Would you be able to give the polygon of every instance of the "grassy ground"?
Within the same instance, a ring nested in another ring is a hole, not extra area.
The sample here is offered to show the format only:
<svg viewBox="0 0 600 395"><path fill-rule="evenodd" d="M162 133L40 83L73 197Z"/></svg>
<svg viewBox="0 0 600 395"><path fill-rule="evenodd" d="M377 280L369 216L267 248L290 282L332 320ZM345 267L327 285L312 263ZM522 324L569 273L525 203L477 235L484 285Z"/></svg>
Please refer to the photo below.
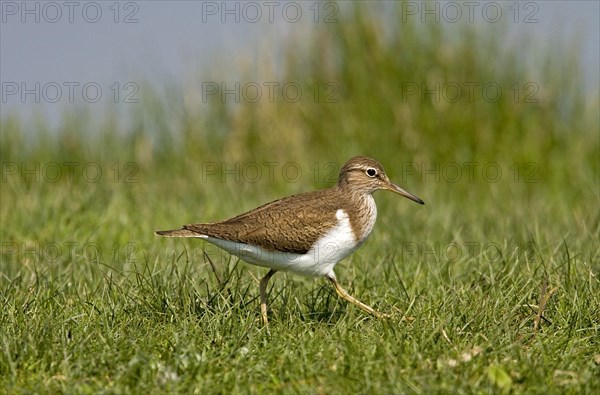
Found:
<svg viewBox="0 0 600 395"><path fill-rule="evenodd" d="M315 86L326 96L335 90L334 101L317 100L223 103L214 98L207 105L193 98L198 85L190 84L188 95L147 86L127 131L109 113L103 125L91 125L84 114L67 115L59 131L27 130L18 119L6 117L2 124L0 327L0 388L9 393L177 393L238 393L271 391L290 393L482 393L592 393L600 390L600 247L598 99L584 97L570 56L540 55L535 73L518 61L516 49L502 49L498 39L467 30L447 44L439 27L402 23L385 34L363 13L350 14L312 37L301 56L290 49L280 80ZM277 273L270 284L270 328L260 326L257 279L266 273L201 242L157 239L152 231L191 222L222 219L281 196L331 185L344 161L355 154L371 155L382 162L391 179L426 201L423 207L383 191L376 195L380 215L372 236L357 252L336 267L339 279L355 296L394 317L378 321L339 300L327 281ZM497 83L504 93L492 100L478 89L472 99L465 93L458 97L409 94L413 88L465 86L464 82ZM523 100L535 90L533 103Z"/></svg>

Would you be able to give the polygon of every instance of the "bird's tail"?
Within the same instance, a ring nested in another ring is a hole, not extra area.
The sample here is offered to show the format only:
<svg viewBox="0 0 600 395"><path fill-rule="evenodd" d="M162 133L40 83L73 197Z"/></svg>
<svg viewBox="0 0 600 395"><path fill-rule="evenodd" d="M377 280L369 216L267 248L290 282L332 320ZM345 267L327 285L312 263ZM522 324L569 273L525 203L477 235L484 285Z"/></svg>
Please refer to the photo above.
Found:
<svg viewBox="0 0 600 395"><path fill-rule="evenodd" d="M154 231L155 235L169 237L203 237L203 235L199 233L183 228L179 229L173 230L158 231Z"/></svg>

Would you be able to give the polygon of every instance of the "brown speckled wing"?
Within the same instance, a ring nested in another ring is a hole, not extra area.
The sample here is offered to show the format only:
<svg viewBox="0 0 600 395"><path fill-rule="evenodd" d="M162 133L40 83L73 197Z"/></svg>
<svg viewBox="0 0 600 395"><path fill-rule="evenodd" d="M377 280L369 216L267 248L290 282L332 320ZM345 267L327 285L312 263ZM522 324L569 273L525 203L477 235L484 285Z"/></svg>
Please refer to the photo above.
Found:
<svg viewBox="0 0 600 395"><path fill-rule="evenodd" d="M335 226L337 222L336 215L337 209L344 207L340 199L332 198L331 193L335 194L335 189L326 189L292 196L274 201L232 218L218 223L185 225L184 228L207 236L254 245L272 251L278 251L302 254L307 252L323 233Z"/></svg>

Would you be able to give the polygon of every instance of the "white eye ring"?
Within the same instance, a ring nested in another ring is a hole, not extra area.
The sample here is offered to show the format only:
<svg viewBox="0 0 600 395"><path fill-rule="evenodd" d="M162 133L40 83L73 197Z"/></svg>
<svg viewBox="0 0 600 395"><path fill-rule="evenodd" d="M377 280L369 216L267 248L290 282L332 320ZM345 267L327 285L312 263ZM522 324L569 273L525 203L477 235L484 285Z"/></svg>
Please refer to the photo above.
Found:
<svg viewBox="0 0 600 395"><path fill-rule="evenodd" d="M377 175L377 170L373 168L368 168L365 173L366 173L368 177L373 178Z"/></svg>

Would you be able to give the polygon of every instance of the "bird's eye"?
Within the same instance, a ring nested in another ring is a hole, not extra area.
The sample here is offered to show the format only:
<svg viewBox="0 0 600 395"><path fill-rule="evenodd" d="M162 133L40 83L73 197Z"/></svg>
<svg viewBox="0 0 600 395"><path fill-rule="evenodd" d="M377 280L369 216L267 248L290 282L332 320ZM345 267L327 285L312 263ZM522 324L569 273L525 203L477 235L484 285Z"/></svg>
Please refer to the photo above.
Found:
<svg viewBox="0 0 600 395"><path fill-rule="evenodd" d="M373 168L368 168L366 171L367 176L371 177L372 178L376 176L377 174L377 170Z"/></svg>

